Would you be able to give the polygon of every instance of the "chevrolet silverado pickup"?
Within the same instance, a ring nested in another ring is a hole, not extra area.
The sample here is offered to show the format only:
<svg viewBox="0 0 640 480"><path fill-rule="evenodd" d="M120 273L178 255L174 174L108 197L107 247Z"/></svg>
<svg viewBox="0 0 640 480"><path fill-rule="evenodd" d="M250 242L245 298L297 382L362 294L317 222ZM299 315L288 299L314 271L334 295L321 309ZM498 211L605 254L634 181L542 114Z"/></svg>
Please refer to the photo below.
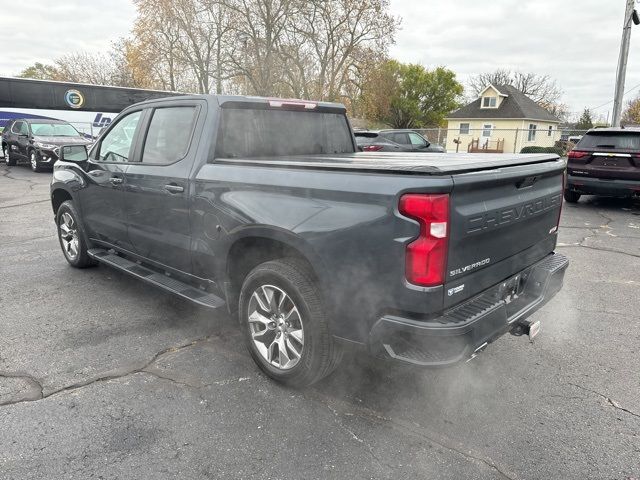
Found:
<svg viewBox="0 0 640 480"><path fill-rule="evenodd" d="M60 245L69 264L80 268L102 263L207 308L226 308L238 318L250 354L261 369L273 379L292 386L306 386L322 378L337 367L346 348L360 349L374 356L422 366L445 366L469 359L506 332L535 335L540 325L528 317L560 290L568 259L554 252L562 203L565 162L554 155L431 154L359 152L343 105L332 103L243 97L203 95L154 100L133 105L122 112L90 149L77 145L62 146L51 184L51 198Z"/></svg>

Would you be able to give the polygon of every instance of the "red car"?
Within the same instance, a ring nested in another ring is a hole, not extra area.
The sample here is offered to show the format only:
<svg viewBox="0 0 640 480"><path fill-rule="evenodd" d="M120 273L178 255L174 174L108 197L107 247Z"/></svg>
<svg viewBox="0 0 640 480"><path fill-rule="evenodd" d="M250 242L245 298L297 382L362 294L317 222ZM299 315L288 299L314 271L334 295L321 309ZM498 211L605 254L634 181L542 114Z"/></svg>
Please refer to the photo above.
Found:
<svg viewBox="0 0 640 480"><path fill-rule="evenodd" d="M582 194L626 197L640 194L640 128L595 128L587 132L568 155L568 173L564 196L565 200L572 203L577 202Z"/></svg>

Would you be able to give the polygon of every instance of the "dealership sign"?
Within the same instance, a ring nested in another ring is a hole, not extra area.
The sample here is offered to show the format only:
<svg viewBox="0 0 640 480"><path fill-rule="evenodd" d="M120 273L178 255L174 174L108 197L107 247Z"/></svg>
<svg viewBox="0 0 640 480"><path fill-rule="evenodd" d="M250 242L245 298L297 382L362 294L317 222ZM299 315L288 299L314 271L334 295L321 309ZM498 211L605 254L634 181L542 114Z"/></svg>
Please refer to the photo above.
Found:
<svg viewBox="0 0 640 480"><path fill-rule="evenodd" d="M70 107L75 109L79 109L84 105L85 101L83 94L78 90L74 89L70 89L65 92L64 99L66 104Z"/></svg>

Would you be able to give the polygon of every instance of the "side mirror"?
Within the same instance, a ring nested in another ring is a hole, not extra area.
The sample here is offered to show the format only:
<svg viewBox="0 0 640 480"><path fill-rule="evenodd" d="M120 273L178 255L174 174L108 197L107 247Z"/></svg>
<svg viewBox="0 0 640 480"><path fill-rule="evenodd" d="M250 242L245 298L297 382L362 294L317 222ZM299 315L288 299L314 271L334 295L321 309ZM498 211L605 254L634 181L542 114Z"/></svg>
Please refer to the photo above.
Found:
<svg viewBox="0 0 640 480"><path fill-rule="evenodd" d="M65 146L61 146L59 152L59 160L64 161L79 163L83 162L88 160L88 154L87 150L86 145L67 145Z"/></svg>

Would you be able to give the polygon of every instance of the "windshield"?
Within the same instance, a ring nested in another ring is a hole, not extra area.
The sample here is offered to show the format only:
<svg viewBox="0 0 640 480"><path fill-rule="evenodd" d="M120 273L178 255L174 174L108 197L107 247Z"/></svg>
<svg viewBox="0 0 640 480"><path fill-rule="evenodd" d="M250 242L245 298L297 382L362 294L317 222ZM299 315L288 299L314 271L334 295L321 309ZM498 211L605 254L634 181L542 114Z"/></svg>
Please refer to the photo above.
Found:
<svg viewBox="0 0 640 480"><path fill-rule="evenodd" d="M40 136L79 136L79 133L72 125L63 123L30 123L31 130L33 135Z"/></svg>
<svg viewBox="0 0 640 480"><path fill-rule="evenodd" d="M280 156L315 154L353 153L354 149L350 131L344 114L340 113L308 112L302 111L250 109L223 109L220 136L218 142L217 156L222 158Z"/></svg>
<svg viewBox="0 0 640 480"><path fill-rule="evenodd" d="M580 140L575 149L588 148L601 148L627 150L640 150L640 132L628 132L614 133L609 132L601 134L595 133L588 133Z"/></svg>

